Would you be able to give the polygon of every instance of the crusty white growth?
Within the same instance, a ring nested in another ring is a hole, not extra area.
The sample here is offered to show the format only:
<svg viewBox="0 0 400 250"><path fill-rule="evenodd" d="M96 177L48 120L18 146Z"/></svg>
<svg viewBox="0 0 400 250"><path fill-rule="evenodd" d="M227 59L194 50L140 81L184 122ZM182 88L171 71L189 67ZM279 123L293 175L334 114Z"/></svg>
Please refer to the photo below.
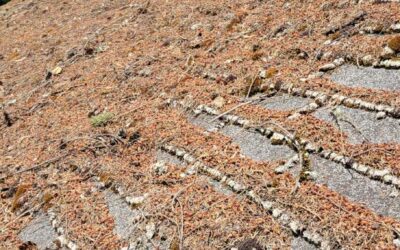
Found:
<svg viewBox="0 0 400 250"><path fill-rule="evenodd" d="M279 166L274 170L276 174L281 174L287 171L292 168L298 163L299 163L299 158L297 154L291 158L284 163L284 164Z"/></svg>
<svg viewBox="0 0 400 250"><path fill-rule="evenodd" d="M304 139L298 139L301 145L310 153L316 154L326 159L342 165L370 178L381 181L387 184L390 184L400 189L400 179L392 174L390 170L386 169L382 170L378 170L372 167L357 163L350 158L329 150L325 150L321 147L313 144ZM235 115L220 114L220 112L205 105L200 105L195 108L196 112L204 113L217 116L222 120L249 129L248 125L252 122ZM292 145L292 139L275 130L274 128L267 128L255 126L251 126L252 129L259 133L268 137L272 144L283 144ZM360 105L364 105L375 110L387 110L388 106L380 105L376 105L367 102L359 101ZM330 98L332 99L344 103L347 98L344 96L335 94ZM305 91L306 95L311 96L321 96L313 91ZM289 91L293 89L292 85L285 85L282 87ZM192 107L184 107L188 109ZM195 159L191 159L193 163ZM182 103L177 105L183 105Z"/></svg>
<svg viewBox="0 0 400 250"><path fill-rule="evenodd" d="M382 25L375 25L365 26L360 29L360 33L362 34L366 33L371 34L387 34L396 33L400 32L400 23L395 23L387 27L382 27Z"/></svg>
<svg viewBox="0 0 400 250"><path fill-rule="evenodd" d="M57 238L61 245L61 247L70 249L71 250L76 250L79 248L78 247L74 242L70 240L64 235L65 231L61 226L59 221L57 219L56 213L53 211L49 211L48 213L50 220L52 226L58 236Z"/></svg>
<svg viewBox="0 0 400 250"><path fill-rule="evenodd" d="M330 96L321 92L303 89L299 87L294 87L293 84L284 84L278 89L281 91L294 96L302 96L306 98L310 98L315 99L319 106L325 105L329 102L335 102L336 104L340 104L350 108L356 108L368 111L377 112L384 112L388 115L395 118L400 118L400 110L388 105L376 104L358 99L336 94ZM270 84L269 87L270 90L278 88L275 84ZM400 67L400 59L399 61L395 61Z"/></svg>
<svg viewBox="0 0 400 250"><path fill-rule="evenodd" d="M326 64L320 67L319 70L320 71L325 72L330 71L336 68L337 66L333 63L330 63Z"/></svg>
<svg viewBox="0 0 400 250"><path fill-rule="evenodd" d="M141 196L129 196L125 195L125 193L124 189L120 186L113 183L111 187L112 190L124 200L130 205L133 206L137 206L143 204L146 199L148 195L149 194L144 194ZM106 183L103 182L99 179L101 178L97 178L99 182L102 187L106 187L107 186Z"/></svg>
<svg viewBox="0 0 400 250"><path fill-rule="evenodd" d="M384 60L380 62L375 66L379 67L382 67L392 69L400 69L400 60L388 59L389 60Z"/></svg>
<svg viewBox="0 0 400 250"><path fill-rule="evenodd" d="M343 156L331 151L327 150L322 150L319 154L321 157L343 165L354 170L355 171L372 179L379 180L387 184L391 184L396 187L400 189L400 178L396 177L395 175L391 174L391 171L387 169L379 170L369 166L352 161L349 157Z"/></svg>
<svg viewBox="0 0 400 250"><path fill-rule="evenodd" d="M396 247L399 248L400 248L400 239L395 239L393 242Z"/></svg>
<svg viewBox="0 0 400 250"><path fill-rule="evenodd" d="M206 165L199 160L191 161L186 160L183 156L183 160L190 164L196 164L200 174L206 174L223 185L227 186L236 193L243 194L249 199L264 209L269 213L283 226L289 228L294 235L298 235L317 246L319 246L324 249L329 249L329 241L323 239L321 235L308 229L298 221L294 219L284 210L280 208L273 202L268 200L264 200L259 196L250 188L230 178L220 171ZM172 155L179 157L177 153L183 150L171 145L162 145L161 149ZM197 159L188 153L183 154L188 159Z"/></svg>
<svg viewBox="0 0 400 250"><path fill-rule="evenodd" d="M312 102L308 104L301 108L297 110L296 109L296 113L303 114L308 114L313 112L317 110L320 106L321 105L317 102Z"/></svg>
<svg viewBox="0 0 400 250"><path fill-rule="evenodd" d="M396 24L392 24L390 27L391 30L395 32L400 32L400 23L394 23Z"/></svg>

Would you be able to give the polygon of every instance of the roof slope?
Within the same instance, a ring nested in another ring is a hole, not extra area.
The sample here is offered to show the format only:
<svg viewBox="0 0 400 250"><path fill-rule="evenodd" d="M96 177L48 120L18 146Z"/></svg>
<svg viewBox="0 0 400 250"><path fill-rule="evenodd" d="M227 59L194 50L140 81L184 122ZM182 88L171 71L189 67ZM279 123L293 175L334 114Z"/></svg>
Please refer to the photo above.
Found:
<svg viewBox="0 0 400 250"><path fill-rule="evenodd" d="M0 248L48 247L117 249L126 247L142 249L213 249L238 248L299 249L303 248L394 249L400 245L400 91L396 81L400 76L400 6L398 1L293 1L191 0L139 1L117 0L31 1L13 0L0 7L0 208Z"/></svg>

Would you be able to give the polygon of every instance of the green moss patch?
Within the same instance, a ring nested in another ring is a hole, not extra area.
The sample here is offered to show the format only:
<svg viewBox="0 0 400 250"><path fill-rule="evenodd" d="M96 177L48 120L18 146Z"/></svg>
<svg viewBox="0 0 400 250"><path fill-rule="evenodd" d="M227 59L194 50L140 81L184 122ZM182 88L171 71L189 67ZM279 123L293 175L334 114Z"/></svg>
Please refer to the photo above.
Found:
<svg viewBox="0 0 400 250"><path fill-rule="evenodd" d="M100 127L104 126L110 122L113 119L114 115L113 113L109 112L105 112L98 115L94 116L90 118L91 125L94 127Z"/></svg>

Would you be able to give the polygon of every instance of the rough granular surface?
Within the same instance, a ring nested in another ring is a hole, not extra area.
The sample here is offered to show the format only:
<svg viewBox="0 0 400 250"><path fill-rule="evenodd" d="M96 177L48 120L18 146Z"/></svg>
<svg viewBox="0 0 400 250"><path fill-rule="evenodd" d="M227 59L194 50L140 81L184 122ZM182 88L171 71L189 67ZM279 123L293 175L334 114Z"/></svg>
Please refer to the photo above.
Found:
<svg viewBox="0 0 400 250"><path fill-rule="evenodd" d="M115 223L115 230L114 228L116 234L123 239L129 239L135 227L133 219L139 215L138 211L131 210L130 206L126 203L118 196L112 192L107 191L105 195L105 199L107 203L107 206L110 212L114 219Z"/></svg>
<svg viewBox="0 0 400 250"><path fill-rule="evenodd" d="M351 87L360 87L381 90L396 91L400 91L400 74L399 70L388 69L368 67L357 67L357 65L345 65L334 71L334 72L329 76L331 80L339 84L342 84Z"/></svg>
<svg viewBox="0 0 400 250"><path fill-rule="evenodd" d="M315 112L315 116L330 123L342 131L348 138L349 143L355 144L368 143L400 143L400 120L389 117L382 119L378 119L376 113L373 113L357 109L353 109L341 106L334 108L323 108Z"/></svg>
<svg viewBox="0 0 400 250"><path fill-rule="evenodd" d="M378 214L393 217L399 219L400 217L400 195L396 189L388 186L378 181L369 180L368 178L352 171L344 168L338 164L330 162L318 157L312 157L312 169L317 173L317 182L325 185L329 188L344 195L354 202L358 203L371 209Z"/></svg>
<svg viewBox="0 0 400 250"><path fill-rule="evenodd" d="M319 249L314 246L306 241L298 237L295 237L292 243L291 249L294 250L312 250Z"/></svg>
<svg viewBox="0 0 400 250"><path fill-rule="evenodd" d="M266 108L274 110L289 111L291 111L302 108L308 104L311 103L311 100L305 98L289 96L290 95L277 95L279 96L275 96L268 98L264 101L260 103L260 105Z"/></svg>
<svg viewBox="0 0 400 250"><path fill-rule="evenodd" d="M57 235L53 228L52 228L49 216L45 215L40 215L32 221L19 233L19 237L20 237L22 241L27 242L29 241L35 243L39 249L45 249L50 248L55 246L55 240L57 239Z"/></svg>

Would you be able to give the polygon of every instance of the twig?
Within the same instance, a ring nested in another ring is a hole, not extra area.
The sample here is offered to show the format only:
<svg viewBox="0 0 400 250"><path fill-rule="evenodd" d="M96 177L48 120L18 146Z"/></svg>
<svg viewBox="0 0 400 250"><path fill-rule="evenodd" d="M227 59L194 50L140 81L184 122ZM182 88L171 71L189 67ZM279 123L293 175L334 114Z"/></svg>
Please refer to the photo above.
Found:
<svg viewBox="0 0 400 250"><path fill-rule="evenodd" d="M38 204L30 209L29 209L22 213L13 220L9 222L0 229L0 232L4 233L8 226L12 224L21 218L25 216L33 211L37 210L39 208L43 205L44 205L44 202L43 202L39 204Z"/></svg>
<svg viewBox="0 0 400 250"><path fill-rule="evenodd" d="M257 77L253 78L249 87L246 97L246 99L249 98L251 91L255 82L257 78L255 78Z"/></svg>
<svg viewBox="0 0 400 250"><path fill-rule="evenodd" d="M181 224L179 240L180 244L180 249L183 249L183 245L184 233L184 224L183 207L180 201L178 199L177 201L181 209Z"/></svg>
<svg viewBox="0 0 400 250"><path fill-rule="evenodd" d="M295 204L288 203L281 201L278 200L277 202L286 206L297 208L300 208L304 210L313 215L321 221L323 221L323 220L317 213L306 207L302 205L294 203Z"/></svg>
<svg viewBox="0 0 400 250"><path fill-rule="evenodd" d="M293 189L290 193L292 195L297 191L300 186L300 184L301 180L308 170L306 165L306 161L304 159L304 150L300 143L297 142L294 135L292 135L289 131L279 124L276 123L272 121L268 121L262 125L271 124L279 128L292 143L292 144L295 148L297 151L299 158L299 162L301 169L299 175L296 179L295 185Z"/></svg>
<svg viewBox="0 0 400 250"><path fill-rule="evenodd" d="M144 106L144 104L142 104L130 110L128 110L128 111L118 115L113 118L113 120L115 120L124 116L131 113L136 111Z"/></svg>
<svg viewBox="0 0 400 250"><path fill-rule="evenodd" d="M368 142L368 140L360 130L350 121L346 119L344 118L346 117L339 117L339 114L337 114L336 110L338 110L338 108L336 105L330 112L330 114L333 118L335 123L341 132L342 132L342 127L341 129L340 121L344 122L350 125L356 132L360 134L360 135L363 139L363 142Z"/></svg>
<svg viewBox="0 0 400 250"><path fill-rule="evenodd" d="M210 123L216 120L217 120L227 114L235 110L240 107L251 103L255 101L254 100L250 100L250 101L245 102L237 105L229 110L217 116L211 120L210 119Z"/></svg>
<svg viewBox="0 0 400 250"><path fill-rule="evenodd" d="M175 194L172 198L171 202L171 206L173 209L173 204L176 199L177 201L177 199L184 191L196 183L194 182L193 182L188 185L184 187L177 192Z"/></svg>
<svg viewBox="0 0 400 250"><path fill-rule="evenodd" d="M179 205L181 209L181 225L178 231L179 231L179 239L180 249L183 249L183 237L184 231L183 233L184 227L183 209L182 203L181 205L180 201L177 198L188 188L194 184L196 183L194 182L193 182L179 190L173 197L171 203L171 207L173 211L174 207L174 201L176 201Z"/></svg>
<svg viewBox="0 0 400 250"><path fill-rule="evenodd" d="M39 164L33 166L26 169L21 170L16 172L15 174L18 174L23 173L29 171L35 170L51 163L53 163L65 157L71 153L72 152L68 152L60 156L58 156L43 162Z"/></svg>

